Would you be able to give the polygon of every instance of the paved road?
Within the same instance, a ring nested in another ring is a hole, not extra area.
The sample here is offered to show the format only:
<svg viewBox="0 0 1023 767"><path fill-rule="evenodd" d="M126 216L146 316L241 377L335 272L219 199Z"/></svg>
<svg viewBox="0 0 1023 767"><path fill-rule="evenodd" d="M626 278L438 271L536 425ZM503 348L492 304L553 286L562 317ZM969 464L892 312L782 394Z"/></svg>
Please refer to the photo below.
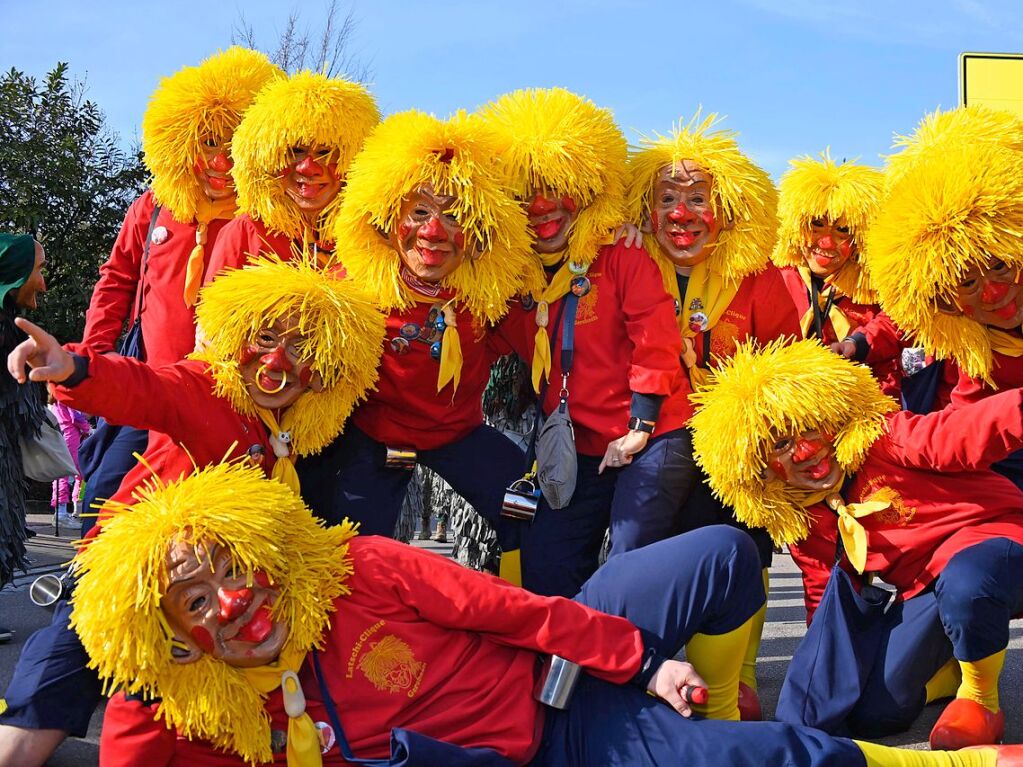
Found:
<svg viewBox="0 0 1023 767"><path fill-rule="evenodd" d="M788 556L778 556L771 573L771 590L765 632L758 666L762 699L767 717L773 713L784 672L793 651L804 631L804 611L798 572ZM20 578L15 585L0 592L0 621L17 632L13 643L0 646L0 689L5 688L22 645L31 632L49 622L49 612L30 604L27 593L29 578ZM1002 704L1008 715L1006 741L1023 743L1023 622L1015 621L1012 626L1010 647L1002 683ZM71 556L70 536L63 529L60 538L53 536L53 527L44 516L31 516L30 525L40 533L30 544L34 570L43 571L56 568ZM102 708L93 719L87 739L67 741L48 763L53 767L87 767L98 764L98 737L102 719ZM921 718L909 732L886 739L884 743L926 749L928 734L941 709L941 703L928 707ZM427 542L418 544L446 555L450 552L450 546Z"/></svg>

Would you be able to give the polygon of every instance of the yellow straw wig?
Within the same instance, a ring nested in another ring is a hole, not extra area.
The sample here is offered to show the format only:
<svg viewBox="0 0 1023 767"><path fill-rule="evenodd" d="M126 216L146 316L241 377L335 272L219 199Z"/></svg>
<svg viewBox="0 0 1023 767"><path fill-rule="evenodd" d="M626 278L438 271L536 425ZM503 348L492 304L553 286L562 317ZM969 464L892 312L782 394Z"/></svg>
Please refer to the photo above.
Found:
<svg viewBox="0 0 1023 767"><path fill-rule="evenodd" d="M323 392L306 391L291 407L294 411L292 446L299 457L316 453L338 436L354 405L374 386L383 342L385 318L373 301L350 280L337 279L301 257L284 263L274 256L263 256L236 270L230 270L201 290L196 312L197 324L202 330L205 346L191 355L208 363L214 373L216 394L229 400L236 410L245 415L256 415L255 406L240 375L239 355L260 330L281 319L297 320L299 330L306 338L299 352L322 378Z"/></svg>
<svg viewBox="0 0 1023 767"><path fill-rule="evenodd" d="M890 189L882 210L868 233L866 253L869 270L885 310L898 325L938 358L953 358L969 376L989 379L992 363L992 351L986 328L968 316L939 312L938 301L954 306L957 286L971 267L988 265L995 257L1015 269L1023 269L1023 154L994 141L983 142L967 138L960 142L949 138L915 149L916 157Z"/></svg>
<svg viewBox="0 0 1023 767"><path fill-rule="evenodd" d="M614 230L624 222L623 198L625 189L627 144L610 111L598 107L586 98L560 88L519 90L503 95L480 111L501 135L502 160L512 179L515 195L525 200L538 190L547 190L558 196L572 196L581 211L573 224L563 258L579 264L589 264L596 258L600 247L613 241Z"/></svg>
<svg viewBox="0 0 1023 767"><path fill-rule="evenodd" d="M649 200L659 172L666 166L675 166L687 159L712 176L712 195L715 214L724 219L718 242L708 261L710 270L731 282L738 282L746 276L761 270L767 265L775 240L777 225L777 193L769 176L739 149L734 131L712 130L717 122L717 114L711 114L702 120L699 113L684 127L675 125L668 136L656 134L651 138L644 138L630 157L630 176L627 194L627 208L629 219L638 224L649 218ZM668 260L655 243L649 248L657 260ZM647 236L646 241L655 242Z"/></svg>
<svg viewBox="0 0 1023 767"><path fill-rule="evenodd" d="M197 66L184 68L170 77L163 79L151 98L143 117L142 128L142 146L145 163L152 175L152 187L158 203L169 210L176 220L187 223L193 220L200 203L208 202L195 173L195 163L201 157L204 139L211 138L219 142L229 142L244 113L262 86L284 74L260 53L239 47L232 47L210 57Z"/></svg>
<svg viewBox="0 0 1023 767"><path fill-rule="evenodd" d="M697 461L707 475L713 493L734 509L736 518L750 526L765 528L777 544L796 542L806 537L810 519L799 504L800 494L781 480L766 481L763 477L770 449L779 437L814 429L835 435L835 458L847 473L856 472L872 444L885 432L885 414L899 409L896 402L882 394L869 369L838 356L811 339L787 345L784 339L772 342L758 352L753 344L743 345L714 372L710 386L691 396L698 409L690 422Z"/></svg>
<svg viewBox="0 0 1023 767"><path fill-rule="evenodd" d="M305 221L296 205L286 196L281 181L282 170L292 161L292 147L317 145L332 152L328 161L337 162L337 172L342 177L367 136L380 119L375 101L362 85L339 78L303 71L276 82L260 93L238 129L233 146L234 172L240 209L265 224L270 231L296 238L305 231ZM330 232L340 204L340 195L319 213L317 232Z"/></svg>
<svg viewBox="0 0 1023 767"><path fill-rule="evenodd" d="M263 710L264 697L246 680L243 672L207 655L188 665L173 661L170 631L160 606L168 585L168 555L172 544L182 541L208 551L214 545L228 549L234 568L249 574L262 570L281 591L272 609L272 620L290 627L282 655L300 653L321 646L336 599L351 592L345 583L352 571L348 542L356 533L350 522L328 529L314 519L301 500L282 483L266 479L261 470L243 461L208 467L168 485L154 478L135 490L133 505L112 504L115 515L100 521L102 532L75 559L80 577L74 593L71 623L106 687L163 698L157 715L186 738L204 739L253 763L272 762L269 716Z"/></svg>
<svg viewBox="0 0 1023 767"><path fill-rule="evenodd" d="M813 219L836 220L843 216L855 240L858 251L857 258L849 261L829 281L854 300L863 303L871 303L877 300L865 270L860 262L867 228L880 206L883 190L883 173L878 169L850 162L836 163L826 150L818 159L806 156L790 160L791 168L783 175L779 187L778 211L780 223L772 259L777 266L805 266L804 246L811 238Z"/></svg>
<svg viewBox="0 0 1023 767"><path fill-rule="evenodd" d="M385 237L399 226L399 214L403 199L421 185L430 185L436 194L457 197L452 210L465 234L467 251L479 246L479 258L467 255L463 263L440 282L479 320L493 322L505 314L508 300L522 292L540 288L543 278L532 252L527 217L510 192L496 157L498 149L493 131L479 117L461 112L446 120L413 110L389 116L368 138L364 148L350 168L346 190L334 234L345 269L351 279L376 291L381 305L388 309L411 307L415 300L400 276L401 257Z"/></svg>

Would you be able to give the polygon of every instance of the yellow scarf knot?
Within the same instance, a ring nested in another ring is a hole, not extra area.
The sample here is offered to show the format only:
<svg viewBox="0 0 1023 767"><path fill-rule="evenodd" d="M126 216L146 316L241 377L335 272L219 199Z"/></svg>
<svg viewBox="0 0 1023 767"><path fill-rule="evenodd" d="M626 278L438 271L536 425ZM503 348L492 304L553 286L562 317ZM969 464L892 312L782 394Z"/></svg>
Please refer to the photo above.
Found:
<svg viewBox="0 0 1023 767"><path fill-rule="evenodd" d="M992 328L987 328L987 333L991 346L992 351L1007 356L1016 358L1017 357L1023 356L1023 339L1019 336L1000 330Z"/></svg>
<svg viewBox="0 0 1023 767"><path fill-rule="evenodd" d="M205 268L205 246L208 234L208 224L214 219L232 219L236 214L236 201L233 197L225 201L211 201L201 204L194 215L197 225L195 237L196 245L190 253L186 265L185 280L183 294L185 305L190 308L195 304L198 292L201 286Z"/></svg>
<svg viewBox="0 0 1023 767"><path fill-rule="evenodd" d="M868 549L867 532L858 520L889 508L891 504L886 501L868 501L850 504L846 504L840 493L834 492L827 495L825 500L828 505L838 516L838 526L842 542L850 562L858 573L864 573Z"/></svg>
<svg viewBox="0 0 1023 767"><path fill-rule="evenodd" d="M294 419L294 408L288 408L279 422L272 411L257 406L256 411L263 423L269 431L271 446L274 451L276 458L271 477L281 482L294 491L296 495L300 494L300 482L294 463L294 449L291 429Z"/></svg>
<svg viewBox="0 0 1023 767"><path fill-rule="evenodd" d="M306 651L293 649L283 651L277 662L264 666L240 670L254 688L265 695L275 690L278 686L282 687L282 699L289 718L287 737L287 767L322 767L322 754L318 731L313 721L306 711L306 703L297 672L301 667L306 655Z"/></svg>
<svg viewBox="0 0 1023 767"><path fill-rule="evenodd" d="M572 281L575 277L586 275L587 267L566 261L557 271L537 301L535 320L538 328L534 338L534 351L531 369L533 387L536 392L540 392L541 380L549 380L552 362L550 343L549 314L550 305L566 295L571 288Z"/></svg>

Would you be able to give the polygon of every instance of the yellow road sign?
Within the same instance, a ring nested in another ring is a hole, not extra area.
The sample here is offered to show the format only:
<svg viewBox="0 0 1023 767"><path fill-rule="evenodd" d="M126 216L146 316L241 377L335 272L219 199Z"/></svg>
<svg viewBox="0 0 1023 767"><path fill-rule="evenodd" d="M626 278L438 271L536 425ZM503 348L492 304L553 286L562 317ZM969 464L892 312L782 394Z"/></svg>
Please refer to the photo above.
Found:
<svg viewBox="0 0 1023 767"><path fill-rule="evenodd" d="M965 52L960 55L959 79L960 91L960 103L964 105L982 104L994 108L1010 111L1023 117L1023 54L1003 53L985 53Z"/></svg>

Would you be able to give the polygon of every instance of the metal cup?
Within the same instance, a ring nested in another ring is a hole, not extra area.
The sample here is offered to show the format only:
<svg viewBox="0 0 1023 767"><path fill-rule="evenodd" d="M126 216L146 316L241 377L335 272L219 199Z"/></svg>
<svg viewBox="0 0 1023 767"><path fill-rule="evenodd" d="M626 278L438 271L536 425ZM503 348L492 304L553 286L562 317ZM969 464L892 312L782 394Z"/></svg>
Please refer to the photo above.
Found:
<svg viewBox="0 0 1023 767"><path fill-rule="evenodd" d="M544 663L534 694L534 698L545 705L558 709L565 709L568 705L578 681L581 670L580 665L553 654Z"/></svg>
<svg viewBox="0 0 1023 767"><path fill-rule="evenodd" d="M71 588L69 573L60 576L51 573L39 576L32 583L29 590L30 599L35 605L45 608L52 608L57 602L70 596Z"/></svg>
<svg viewBox="0 0 1023 767"><path fill-rule="evenodd" d="M504 517L528 521L532 521L536 513L540 496L540 491L533 481L529 479L523 478L514 482L506 489L500 514Z"/></svg>
<svg viewBox="0 0 1023 767"><path fill-rule="evenodd" d="M402 469L411 471L415 468L417 461L417 451L412 448L395 448L387 446L386 450L385 465L386 468Z"/></svg>

